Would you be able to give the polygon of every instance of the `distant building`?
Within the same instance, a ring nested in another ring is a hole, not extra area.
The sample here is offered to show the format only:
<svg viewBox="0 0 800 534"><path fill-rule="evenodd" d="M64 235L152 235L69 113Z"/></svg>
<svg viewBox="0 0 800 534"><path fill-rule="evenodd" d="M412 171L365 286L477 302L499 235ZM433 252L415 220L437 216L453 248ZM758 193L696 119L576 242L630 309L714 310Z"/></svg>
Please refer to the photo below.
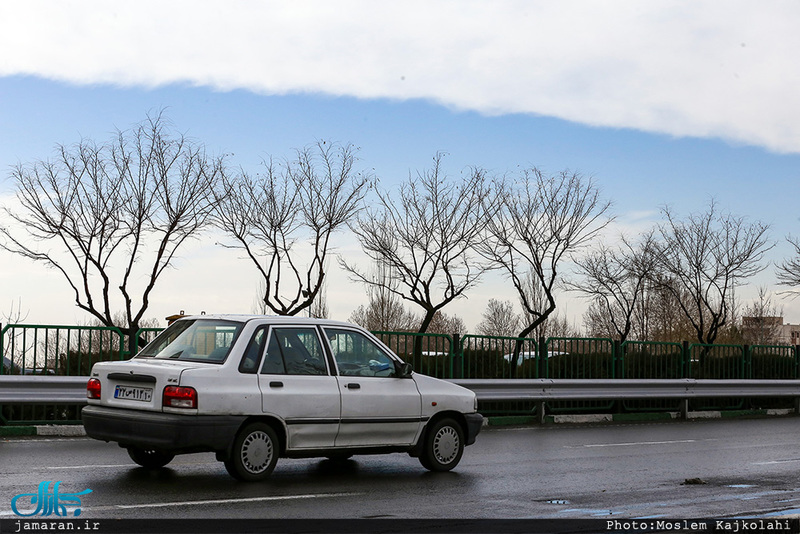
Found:
<svg viewBox="0 0 800 534"><path fill-rule="evenodd" d="M742 317L742 330L748 340L756 344L800 345L800 325L787 324L783 324L783 317L779 316L771 316L767 317Z"/></svg>
<svg viewBox="0 0 800 534"><path fill-rule="evenodd" d="M780 327L778 339L780 344L800 345L800 325L785 324Z"/></svg>
<svg viewBox="0 0 800 534"><path fill-rule="evenodd" d="M748 330L767 329L781 327L783 324L783 317L779 316L768 316L764 317L742 317L742 325L744 329Z"/></svg>

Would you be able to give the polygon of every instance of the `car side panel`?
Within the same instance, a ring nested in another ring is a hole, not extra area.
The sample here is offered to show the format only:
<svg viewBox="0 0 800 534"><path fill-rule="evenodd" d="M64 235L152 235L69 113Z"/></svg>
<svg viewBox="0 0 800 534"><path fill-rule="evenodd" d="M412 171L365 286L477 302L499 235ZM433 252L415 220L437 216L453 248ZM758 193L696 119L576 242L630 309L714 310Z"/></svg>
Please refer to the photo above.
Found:
<svg viewBox="0 0 800 534"><path fill-rule="evenodd" d="M215 367L203 369L191 369L183 372L180 381L181 386L193 387L198 393L198 413L205 415L257 415L261 413L261 398L257 376L237 373L232 373L227 369ZM182 413L175 409L164 410L176 413Z"/></svg>
<svg viewBox="0 0 800 534"><path fill-rule="evenodd" d="M339 434L336 440L336 447L363 446L406 445L414 444L423 422L421 414L420 396L414 380L406 378L342 376L338 377L342 401L342 419Z"/></svg>
<svg viewBox="0 0 800 534"><path fill-rule="evenodd" d="M329 448L334 446L339 427L341 412L338 383L336 377L325 375L277 375L259 374L258 379L261 395L261 413L272 415L284 421L287 429L287 449Z"/></svg>

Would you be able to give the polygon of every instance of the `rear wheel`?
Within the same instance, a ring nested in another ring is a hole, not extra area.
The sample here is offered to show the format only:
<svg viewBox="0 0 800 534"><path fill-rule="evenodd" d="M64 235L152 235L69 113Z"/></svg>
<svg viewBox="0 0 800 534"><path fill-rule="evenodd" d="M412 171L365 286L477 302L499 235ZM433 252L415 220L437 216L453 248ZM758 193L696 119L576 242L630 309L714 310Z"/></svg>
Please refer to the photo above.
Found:
<svg viewBox="0 0 800 534"><path fill-rule="evenodd" d="M267 478L274 469L278 459L279 451L279 441L276 433L269 425L262 423L254 423L245 427L235 439L232 454L224 463L229 474L238 480L247 481L259 481Z"/></svg>
<svg viewBox="0 0 800 534"><path fill-rule="evenodd" d="M464 446L463 432L460 425L452 419L443 419L433 425L426 434L424 445L420 458L421 463L427 470L442 472L451 470L458 464L463 454Z"/></svg>
<svg viewBox="0 0 800 534"><path fill-rule="evenodd" d="M165 452L152 449L146 449L138 447L129 447L127 450L130 457L133 461L143 467L153 469L160 468L171 462L175 455L170 453Z"/></svg>

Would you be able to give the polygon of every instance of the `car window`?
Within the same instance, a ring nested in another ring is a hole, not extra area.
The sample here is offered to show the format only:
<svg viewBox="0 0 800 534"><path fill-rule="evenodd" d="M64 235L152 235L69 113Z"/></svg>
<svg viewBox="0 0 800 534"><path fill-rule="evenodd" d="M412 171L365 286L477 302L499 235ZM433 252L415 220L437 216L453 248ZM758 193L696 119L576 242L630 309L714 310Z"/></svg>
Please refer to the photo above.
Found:
<svg viewBox="0 0 800 534"><path fill-rule="evenodd" d="M268 331L266 326L262 326L254 333L242 359L238 370L243 373L256 373L260 359L265 347Z"/></svg>
<svg viewBox="0 0 800 534"><path fill-rule="evenodd" d="M138 354L136 358L147 358L188 360L220 363L225 360L233 343L242 327L242 323L212 319L199 319L193 320L179 321L168 328Z"/></svg>
<svg viewBox="0 0 800 534"><path fill-rule="evenodd" d="M317 375L327 375L327 370L321 344L315 328L303 328L282 327L271 330L264 360L261 370L262 374Z"/></svg>
<svg viewBox="0 0 800 534"><path fill-rule="evenodd" d="M357 331L342 329L330 329L325 329L340 375L347 376L390 377L395 375L395 369L394 360L383 351L379 346L366 336Z"/></svg>

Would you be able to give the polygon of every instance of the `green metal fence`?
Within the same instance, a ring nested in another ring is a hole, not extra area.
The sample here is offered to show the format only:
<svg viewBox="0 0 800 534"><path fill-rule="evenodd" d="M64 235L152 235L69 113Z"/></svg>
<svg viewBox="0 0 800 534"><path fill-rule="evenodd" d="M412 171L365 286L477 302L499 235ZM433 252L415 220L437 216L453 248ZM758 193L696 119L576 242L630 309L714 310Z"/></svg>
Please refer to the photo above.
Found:
<svg viewBox="0 0 800 534"><path fill-rule="evenodd" d="M51 374L73 376L88 375L92 365L97 361L120 360L127 356L124 336L119 328L109 327L42 325L22 325L12 324L4 327L0 333L0 374Z"/></svg>
<svg viewBox="0 0 800 534"><path fill-rule="evenodd" d="M461 378L522 379L527 378L539 378L541 369L540 346L535 339L485 336L475 335L462 336L458 345L458 354L453 357L461 363L460 371L456 377ZM515 413L532 414L535 410L536 404L532 401L508 401L506 402L481 402L480 409L484 415Z"/></svg>
<svg viewBox="0 0 800 534"><path fill-rule="evenodd" d="M415 370L423 374L439 378L452 378L454 374L455 347L452 336L441 334L424 334L405 332L373 331L373 334L405 361L412 364Z"/></svg>
<svg viewBox="0 0 800 534"><path fill-rule="evenodd" d="M617 366L619 378L638 379L646 379L656 377L667 379L683 378L687 376L687 363L683 344L666 342L626 341L617 346ZM622 407L624 411L636 412L641 411L675 411L679 409L679 401L663 399L627 400L622 402Z"/></svg>
<svg viewBox="0 0 800 534"><path fill-rule="evenodd" d="M127 356L124 336L118 328L105 327L48 325L25 325L11 324L0 329L0 374L13 375L52 375L87 376L93 364L99 361L120 360ZM65 423L77 423L80 418L80 407L74 405L47 404L34 406L26 405L0 406L0 424L37 424L58 422Z"/></svg>
<svg viewBox="0 0 800 534"><path fill-rule="evenodd" d="M471 335L453 335L379 331L373 333L418 372L440 378L515 379L538 378L571 379L671 379L680 378L715 379L800 379L800 346L710 345L640 341L619 342L605 338L558 338L540 339ZM41 325L7 325L0 330L0 374L33 374L88 375L94 362L130 358L129 346L134 354L159 333L161 328L141 328L133 340L127 340L119 328ZM547 405L549 413L572 412L677 410L677 401L657 400L614 402L554 402ZM36 422L77 421L79 413L75 406L53 406L30 407L10 406L0 407L0 423L18 424ZM533 403L510 402L506 403L484 403L480 408L485 414L530 414L534 409ZM693 409L736 409L754 405L756 401L740 399L698 399L691 402ZM757 399L760 408L770 400Z"/></svg>
<svg viewBox="0 0 800 534"><path fill-rule="evenodd" d="M617 378L617 357L614 340L605 338L550 338L545 341L546 350L543 354L546 358L546 370L545 377L560 379L610 379ZM548 404L548 411L552 413L562 413L606 411L612 409L615 401L555 401Z"/></svg>
<svg viewBox="0 0 800 534"><path fill-rule="evenodd" d="M747 363L749 370L749 378L756 379L792 379L800 377L800 352L795 347L789 346L755 346L750 347L749 354L750 359Z"/></svg>
<svg viewBox="0 0 800 534"><path fill-rule="evenodd" d="M462 363L459 378L490 378L494 379L511 378L540 378L538 344L535 339L470 335L466 335L460 338L459 351Z"/></svg>
<svg viewBox="0 0 800 534"><path fill-rule="evenodd" d="M689 367L689 378L702 379L741 379L748 378L748 368L747 364L748 356L746 346L692 344L689 349L690 358ZM696 409L705 410L716 409L742 409L745 405L745 399L740 398L704 399L692 399L689 405Z"/></svg>

